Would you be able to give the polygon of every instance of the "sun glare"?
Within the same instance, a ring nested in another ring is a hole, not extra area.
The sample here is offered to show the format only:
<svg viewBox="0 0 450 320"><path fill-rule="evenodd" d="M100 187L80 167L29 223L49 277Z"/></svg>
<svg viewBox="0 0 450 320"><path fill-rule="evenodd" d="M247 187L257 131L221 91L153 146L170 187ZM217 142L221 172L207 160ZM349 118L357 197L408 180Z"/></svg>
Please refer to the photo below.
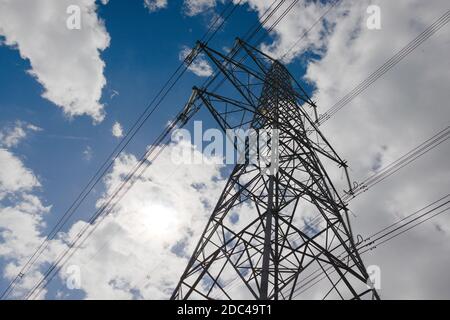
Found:
<svg viewBox="0 0 450 320"><path fill-rule="evenodd" d="M162 205L158 204L148 206L143 209L145 218L143 220L144 227L147 231L150 236L154 237L163 238L167 238L171 234L177 230L179 225L178 213L172 208Z"/></svg>

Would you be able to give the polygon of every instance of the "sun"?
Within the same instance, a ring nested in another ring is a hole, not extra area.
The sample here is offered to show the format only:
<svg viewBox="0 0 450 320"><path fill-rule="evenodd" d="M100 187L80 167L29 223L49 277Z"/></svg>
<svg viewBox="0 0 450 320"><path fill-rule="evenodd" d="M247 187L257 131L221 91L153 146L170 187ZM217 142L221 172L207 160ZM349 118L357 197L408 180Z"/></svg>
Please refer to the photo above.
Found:
<svg viewBox="0 0 450 320"><path fill-rule="evenodd" d="M143 217L142 222L144 228L152 238L168 239L172 235L179 229L180 224L179 213L173 208L160 204L151 204L142 208Z"/></svg>

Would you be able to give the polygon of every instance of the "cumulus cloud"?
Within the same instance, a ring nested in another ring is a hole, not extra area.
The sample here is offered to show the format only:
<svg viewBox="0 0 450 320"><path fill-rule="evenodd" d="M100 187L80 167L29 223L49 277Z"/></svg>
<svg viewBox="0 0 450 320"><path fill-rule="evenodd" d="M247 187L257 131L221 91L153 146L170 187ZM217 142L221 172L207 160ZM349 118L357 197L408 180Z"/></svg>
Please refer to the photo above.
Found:
<svg viewBox="0 0 450 320"><path fill-rule="evenodd" d="M52 206L43 206L41 199L31 193L16 194L15 203L10 205L4 205L0 200L0 236L2 240L0 248L0 262L4 263L3 271L1 276L8 281L14 279L31 256L36 248L45 240L45 233L43 231L45 227L44 217L50 210ZM43 254L36 264L29 269L26 276L18 282L11 296L17 298L23 297L24 294L30 290L42 275L40 268L42 264L52 261L55 257L52 253L58 241L54 241L43 253Z"/></svg>
<svg viewBox="0 0 450 320"><path fill-rule="evenodd" d="M12 125L7 126L0 131L0 146L7 147L5 148L10 148L18 145L22 140L26 138L26 137L29 132L33 132L42 131L42 128L36 126L32 124L21 121L17 121Z"/></svg>
<svg viewBox="0 0 450 320"><path fill-rule="evenodd" d="M122 126L119 122L115 122L113 125L112 130L112 134L114 137L119 138L123 137L123 130Z"/></svg>
<svg viewBox="0 0 450 320"><path fill-rule="evenodd" d="M274 40L269 43L262 43L261 49L275 58L281 59L285 62L289 62L295 57L307 51L319 53L323 50L327 40L327 35L326 31L332 29L333 25L338 14L337 11L328 10L332 5L333 0L329 2L315 1L299 1L279 23L277 23L271 33ZM246 0L245 2L261 17L272 4L271 0ZM266 23L265 28L269 28L273 23L277 21L286 10L290 7L291 3L286 1ZM327 12L326 19L315 24L325 12ZM310 27L314 25L314 29Z"/></svg>
<svg viewBox="0 0 450 320"><path fill-rule="evenodd" d="M29 191L36 187L41 186L36 176L28 169L24 166L21 160L10 151L6 149L0 148L0 200L4 198L6 195L11 194L18 192Z"/></svg>
<svg viewBox="0 0 450 320"><path fill-rule="evenodd" d="M308 50L319 53L323 50L327 40L327 30L332 29L333 25L339 13L330 9L332 6L333 1L328 2L318 1L299 1L290 10L288 14L283 17L271 31L273 41L261 43L261 49L272 56L285 62L289 62L296 57ZM185 0L186 14L192 16L211 11L217 5L218 1L214 0ZM246 0L240 1L234 0L234 4L248 5L250 9L257 12L260 20L269 8L273 9L273 0ZM266 22L265 27L267 29L279 19L283 14L293 3L286 0L272 15ZM317 23L315 22L326 12L326 20ZM314 28L310 27L314 24Z"/></svg>
<svg viewBox="0 0 450 320"><path fill-rule="evenodd" d="M32 124L17 120L13 125L8 125L0 131L0 161L1 165L0 174L0 201L6 196L19 192L29 191L41 185L32 171L25 167L22 161L17 156L13 154L9 148L16 147L20 142L24 140L29 132L41 131L42 129Z"/></svg>
<svg viewBox="0 0 450 320"><path fill-rule="evenodd" d="M198 153L189 142L169 146L137 182L108 217L102 222L83 248L77 251L70 263L81 268L81 289L85 292L88 299L121 298L125 299L138 298L156 299L169 297L187 262L188 255L192 252L200 233L204 227L214 200L222 187L222 181L219 165L196 165L184 164L174 165L171 154L189 150ZM123 154L114 164L111 172L105 179L106 193L99 201L99 206L123 180L125 176L136 164L136 158L130 154ZM80 222L73 226L69 234L74 234L86 223Z"/></svg>
<svg viewBox="0 0 450 320"><path fill-rule="evenodd" d="M199 54L191 63L188 68L188 70L189 70L195 74L200 77L208 77L212 75L213 71L212 67L211 66L203 54ZM191 53L192 49L188 48L190 47L185 47L187 46L183 47L179 54L179 60L181 61L185 61L185 60Z"/></svg>
<svg viewBox="0 0 450 320"><path fill-rule="evenodd" d="M0 0L0 36L4 37L4 44L18 50L22 58L29 60L31 67L28 71L44 88L42 96L61 108L66 116L71 117L83 115L88 115L96 122L102 121L104 117L104 107L100 102L102 90L106 83L103 73L105 64L99 54L108 47L110 39L102 21L97 17L95 0L40 0L34 1L20 0L14 1ZM81 14L81 29L70 30L65 23L72 13L67 14L67 10L70 5L79 6Z"/></svg>
<svg viewBox="0 0 450 320"><path fill-rule="evenodd" d="M45 205L36 193L41 188L41 184L33 171L26 166L19 156L7 149L0 147L0 242L0 263L2 267L1 277L8 282L15 278L34 251L42 242L45 238L45 216L51 211L51 206ZM58 246L59 250L63 247L59 241L55 239L43 253L42 258L28 270L27 276L19 280L11 297L22 297L38 280L42 275L40 268L43 263L47 263L56 257L52 254Z"/></svg>

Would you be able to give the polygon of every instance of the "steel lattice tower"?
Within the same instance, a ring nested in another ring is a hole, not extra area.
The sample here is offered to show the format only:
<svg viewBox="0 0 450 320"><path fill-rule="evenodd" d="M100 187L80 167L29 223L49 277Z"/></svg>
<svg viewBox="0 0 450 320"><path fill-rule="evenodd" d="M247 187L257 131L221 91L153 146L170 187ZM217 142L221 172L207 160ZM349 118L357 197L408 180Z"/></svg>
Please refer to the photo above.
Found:
<svg viewBox="0 0 450 320"><path fill-rule="evenodd" d="M215 206L205 229L173 294L171 299L293 299L297 297L343 299L378 298L377 292L367 284L369 276L356 248L349 222L346 205L341 199L324 167L324 162L331 162L344 169L349 183L345 163L333 149L317 127L316 106L299 84L282 64L238 38L235 46L227 56L201 43L197 47L198 53L207 56L219 70L213 82L204 88L194 88L194 92L185 109L187 115L198 109L200 105L206 106L223 130L236 129L272 132L266 149L252 150L247 142L244 152L270 153L269 162L251 163L247 161L236 164ZM304 290L317 279L317 275L324 278L314 296L305 296ZM275 171L268 171L267 166L273 164L275 154L277 165ZM233 139L235 148L238 141Z"/></svg>

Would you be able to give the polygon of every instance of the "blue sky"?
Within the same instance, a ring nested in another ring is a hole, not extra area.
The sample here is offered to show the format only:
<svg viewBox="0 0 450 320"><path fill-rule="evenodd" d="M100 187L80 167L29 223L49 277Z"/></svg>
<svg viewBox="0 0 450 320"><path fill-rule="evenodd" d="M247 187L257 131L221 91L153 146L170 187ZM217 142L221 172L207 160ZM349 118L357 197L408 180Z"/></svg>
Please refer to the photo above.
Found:
<svg viewBox="0 0 450 320"><path fill-rule="evenodd" d="M64 35L74 35L53 29L54 25L46 26L40 16L45 9L29 9L35 13L33 20L19 10L8 10L0 0L0 10L9 14L0 18L17 18L21 27L29 20L35 23L31 40L12 28L8 29L0 22L0 88L0 138L20 123L34 125L42 130L29 129L19 143L10 146L0 145L23 164L39 180L40 186L24 190L7 191L8 197L2 198L2 183L0 179L0 210L19 205L24 194L36 195L45 206L51 206L50 212L41 216L43 223L38 225L39 240L43 238L61 216L120 140L111 133L114 122L120 122L125 133L179 64L180 52L203 36L210 22L228 1L168 1L166 7L152 12L144 6L144 0L130 1L111 0L105 5L97 1L97 8L88 18L99 17L104 23L104 29L94 21L86 19L87 46L75 46L66 67L74 72L65 74L68 79L84 79L86 85L101 89L101 100L91 102L103 105L105 117L96 123L92 114L70 116L53 101L42 96L46 89L55 90L55 84L39 83L53 67L64 67L64 61L56 61L55 55L44 47L32 50L30 44L39 44L41 32L47 31L61 43L52 48L64 50ZM340 155L349 161L354 181L362 178L392 161L448 123L448 91L443 88L448 79L448 68L433 69L432 60L449 66L445 53L449 45L447 28L430 40L372 88L335 116L323 130ZM434 0L426 4L420 1L347 1L329 14L326 25L317 25L303 42L296 47L287 67L319 104L319 113L325 111L442 13L445 8L445 0ZM369 233L390 221L438 196L441 190L448 190L449 179L441 179L450 172L442 160L449 153L448 149L400 176L385 188L378 189L352 203L352 210L365 213L366 219L355 219L355 226L363 233ZM210 209L200 206L208 199L213 204L223 185L210 179L221 172L219 168L184 169L188 172L184 175L162 163L148 174L148 186L138 186L136 193L148 194L148 200L156 202L169 196L172 188L174 199L184 199L187 207L200 208L198 214L183 219L192 229L180 227L177 234L169 237L172 244L184 243L190 251ZM68 290L59 276L51 285L47 298L66 297L161 298L173 283L166 283L168 275L160 275L147 289L133 285L133 272L121 265L115 271L105 271L104 279L93 271L81 290ZM206 79L188 71L126 149L126 153L139 156L187 101L193 85L199 85ZM284 21L258 45L278 57L297 40L330 5L329 1L301 1ZM253 25L260 22L258 17L271 1L244 0L209 45L222 51L232 46L236 36L241 36ZM418 293L423 284L419 279L412 284L406 279L397 280L410 290L407 297L448 296L448 290L432 275L450 262L444 257L437 268L418 266L414 271L436 285ZM394 274L403 268L392 261L392 250L368 257L369 262L377 263L387 272L386 291L392 298L402 294L401 285L395 286ZM160 247L147 248L145 236L141 241L133 238L136 249L161 258L162 263L176 262L179 266L168 269L174 279L185 262L184 258L169 256L166 251L168 240L159 239ZM450 248L443 244L449 238L448 220L443 220L413 236L422 240L423 250L431 255L436 249L435 240L426 236L440 227L438 235L444 251ZM62 231L69 231L76 222L90 217L98 200L109 187L101 182ZM366 7L374 2L380 5L383 13L383 28L377 32L365 29ZM23 241L24 252L17 256L0 256L0 271L22 263L36 243ZM123 259L119 237L111 237L117 247L107 247L105 264L111 268ZM177 181L182 186L202 182L211 189L192 197L177 190ZM132 264L154 270L153 259L132 256L127 256ZM207 2L215 4L194 14L188 14L186 3ZM165 182L171 174L176 181L167 184L166 189L153 193L151 181ZM208 113L203 111L194 120L202 120L204 128L217 127ZM109 45L103 50L99 49L102 45L100 33L109 35ZM406 253L411 246L406 239L395 248ZM167 205L183 216L188 213L178 208L183 202ZM1 275L0 288L4 288L11 278ZM428 186L426 192L415 185L413 181L421 181ZM107 232L106 226L95 240L100 242ZM76 68L86 68L86 73L76 74ZM107 83L103 86L95 79L103 77ZM136 203L143 206L149 204L139 198ZM114 284L123 280L127 289ZM7 228L0 219L0 232ZM28 3L17 0L17 8ZM43 65L42 52L49 56ZM30 75L29 70L37 70L37 76ZM63 11L58 17L63 19L68 15ZM83 43L75 35L74 44ZM100 258L94 265L93 270L101 264ZM124 231L124 242L130 235ZM130 164L125 161L121 164L127 168ZM146 224L138 219L135 224ZM96 288L95 281L103 283ZM113 177L119 174L116 167ZM424 14L417 17L418 10Z"/></svg>

